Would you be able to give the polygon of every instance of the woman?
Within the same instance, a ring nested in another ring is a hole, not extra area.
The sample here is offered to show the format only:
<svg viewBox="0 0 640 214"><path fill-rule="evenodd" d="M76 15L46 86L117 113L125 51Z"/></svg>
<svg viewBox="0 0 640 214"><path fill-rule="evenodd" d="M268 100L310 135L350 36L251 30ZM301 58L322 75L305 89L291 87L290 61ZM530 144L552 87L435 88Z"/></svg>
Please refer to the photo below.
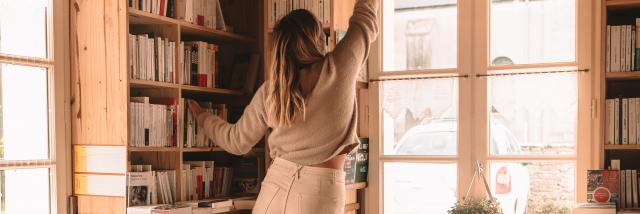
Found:
<svg viewBox="0 0 640 214"><path fill-rule="evenodd" d="M321 23L307 10L295 10L280 20L273 29L274 45L270 77L257 91L251 102L246 108L243 115L236 124L230 124L209 113L203 111L197 103L190 99L189 107L206 134L220 147L233 154L245 154L270 130L268 138L270 155L274 160L263 182L253 213L292 213L296 214L319 213L344 213L345 175L343 168L345 156L357 146L356 128L357 118L355 92L357 74L369 53L370 45L375 39L377 35L376 15L378 7L378 0L358 0L346 35L333 52L325 54L324 34Z"/></svg>

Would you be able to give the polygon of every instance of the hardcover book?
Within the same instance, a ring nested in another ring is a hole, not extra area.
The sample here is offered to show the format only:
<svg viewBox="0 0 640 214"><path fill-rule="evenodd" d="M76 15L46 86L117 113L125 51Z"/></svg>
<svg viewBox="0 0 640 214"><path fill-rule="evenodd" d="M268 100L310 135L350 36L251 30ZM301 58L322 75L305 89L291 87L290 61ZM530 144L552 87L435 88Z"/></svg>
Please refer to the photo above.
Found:
<svg viewBox="0 0 640 214"><path fill-rule="evenodd" d="M588 170L588 175L587 198L588 202L593 203L614 203L619 200L620 188L620 171L616 170Z"/></svg>

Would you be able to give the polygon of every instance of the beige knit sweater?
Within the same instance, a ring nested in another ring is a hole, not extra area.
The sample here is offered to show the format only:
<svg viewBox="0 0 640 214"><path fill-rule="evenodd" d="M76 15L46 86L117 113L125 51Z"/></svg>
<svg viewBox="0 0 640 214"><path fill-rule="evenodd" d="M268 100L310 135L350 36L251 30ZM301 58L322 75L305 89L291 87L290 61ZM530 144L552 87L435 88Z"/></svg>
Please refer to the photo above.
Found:
<svg viewBox="0 0 640 214"><path fill-rule="evenodd" d="M358 0L351 18L349 28L344 38L336 47L334 51L327 54L323 60L311 66L309 70L319 73L315 86L306 97L306 119L296 118L292 126L284 128L276 127L274 122L268 119L265 105L268 83L263 84L258 90L242 116L235 124L228 123L209 113L201 113L197 118L198 124L203 124L204 132L220 147L233 154L243 154L248 152L267 132L271 127L272 131L268 138L268 143L271 158L279 157L303 165L311 165L324 162L340 154L351 151L358 143L356 132L357 115L356 100L356 77L358 72L368 56L371 43L377 38L378 28L376 20L379 0Z"/></svg>

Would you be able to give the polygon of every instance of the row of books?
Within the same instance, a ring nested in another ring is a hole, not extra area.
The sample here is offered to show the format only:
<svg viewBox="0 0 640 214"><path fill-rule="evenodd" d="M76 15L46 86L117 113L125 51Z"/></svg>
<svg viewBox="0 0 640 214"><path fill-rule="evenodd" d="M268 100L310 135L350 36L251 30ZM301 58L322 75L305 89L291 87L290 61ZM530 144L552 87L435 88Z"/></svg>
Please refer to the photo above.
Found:
<svg viewBox="0 0 640 214"><path fill-rule="evenodd" d="M157 204L173 204L176 200L175 196L176 194L176 170L164 170L154 171L151 165L130 165L127 175L128 197L128 206L135 206Z"/></svg>
<svg viewBox="0 0 640 214"><path fill-rule="evenodd" d="M211 88L216 86L217 62L216 54L219 50L219 46L217 45L199 41L195 41L191 42L180 42L180 50L183 50L183 57L180 58L185 60L181 64L183 67L183 77L182 84L188 85L192 85Z"/></svg>
<svg viewBox="0 0 640 214"><path fill-rule="evenodd" d="M129 71L132 79L157 81L162 82L175 83L176 81L175 75L176 63L176 43L168 39L157 36L145 34L137 35L129 34L128 43Z"/></svg>
<svg viewBox="0 0 640 214"><path fill-rule="evenodd" d="M177 4L176 18L182 20L195 24L215 29L226 31L226 25L222 11L222 9L219 0L180 0Z"/></svg>
<svg viewBox="0 0 640 214"><path fill-rule="evenodd" d="M199 125L196 120L197 115L192 115L191 111L185 111L184 124L184 132L183 143L184 148L199 147L214 147L214 142L207 138L204 133L202 129ZM227 121L228 110L225 104L215 104L212 102L199 102L202 109L215 115L226 121ZM185 106L185 100L182 98L180 103L186 110L188 106Z"/></svg>
<svg viewBox="0 0 640 214"><path fill-rule="evenodd" d="M151 13L162 16L170 17L174 17L174 0L129 0L128 3L130 8L135 8L135 9Z"/></svg>
<svg viewBox="0 0 640 214"><path fill-rule="evenodd" d="M605 134L605 144L619 144L623 145L630 144L640 144L640 98L616 98L614 99L607 99L605 102L606 107Z"/></svg>
<svg viewBox="0 0 640 214"><path fill-rule="evenodd" d="M199 200L217 197L229 196L230 194L233 172L233 168L229 167L216 167L214 161L185 161L183 164L182 175L184 180L181 184L183 191L180 197L182 201L189 200Z"/></svg>
<svg viewBox="0 0 640 214"><path fill-rule="evenodd" d="M350 184L363 182L367 182L368 164L368 157L369 147L368 138L360 138L360 143L357 149L353 152L348 154L346 158L344 169L346 173L346 179L345 183Z"/></svg>
<svg viewBox="0 0 640 214"><path fill-rule="evenodd" d="M298 9L305 9L309 11L316 16L317 19L325 25L329 25L331 16L331 4L330 0L269 0L269 4L272 8L268 15L269 17L269 25L272 29L278 21L283 17L287 15L290 11Z"/></svg>
<svg viewBox="0 0 640 214"><path fill-rule="evenodd" d="M177 145L176 137L177 117L177 111L175 103L175 99L169 98L132 97L130 99L130 109L129 132L130 134L129 145L136 147L169 147Z"/></svg>
<svg viewBox="0 0 640 214"><path fill-rule="evenodd" d="M608 25L606 29L607 36L606 47L606 72L621 72L636 71L640 70L640 48L637 42L637 35L638 25L640 25L640 19L636 19L636 25L620 25L616 26Z"/></svg>

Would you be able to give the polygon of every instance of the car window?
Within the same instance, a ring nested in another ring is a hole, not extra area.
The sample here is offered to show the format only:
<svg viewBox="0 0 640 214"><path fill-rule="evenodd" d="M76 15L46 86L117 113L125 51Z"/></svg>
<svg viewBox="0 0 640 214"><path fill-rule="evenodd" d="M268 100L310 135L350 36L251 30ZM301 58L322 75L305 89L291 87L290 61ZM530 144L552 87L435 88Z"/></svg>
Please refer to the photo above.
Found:
<svg viewBox="0 0 640 214"><path fill-rule="evenodd" d="M455 132L450 132L427 132L417 133L409 135L399 143L399 146L397 150L397 154L455 154L455 145L449 142L455 142L456 140Z"/></svg>

